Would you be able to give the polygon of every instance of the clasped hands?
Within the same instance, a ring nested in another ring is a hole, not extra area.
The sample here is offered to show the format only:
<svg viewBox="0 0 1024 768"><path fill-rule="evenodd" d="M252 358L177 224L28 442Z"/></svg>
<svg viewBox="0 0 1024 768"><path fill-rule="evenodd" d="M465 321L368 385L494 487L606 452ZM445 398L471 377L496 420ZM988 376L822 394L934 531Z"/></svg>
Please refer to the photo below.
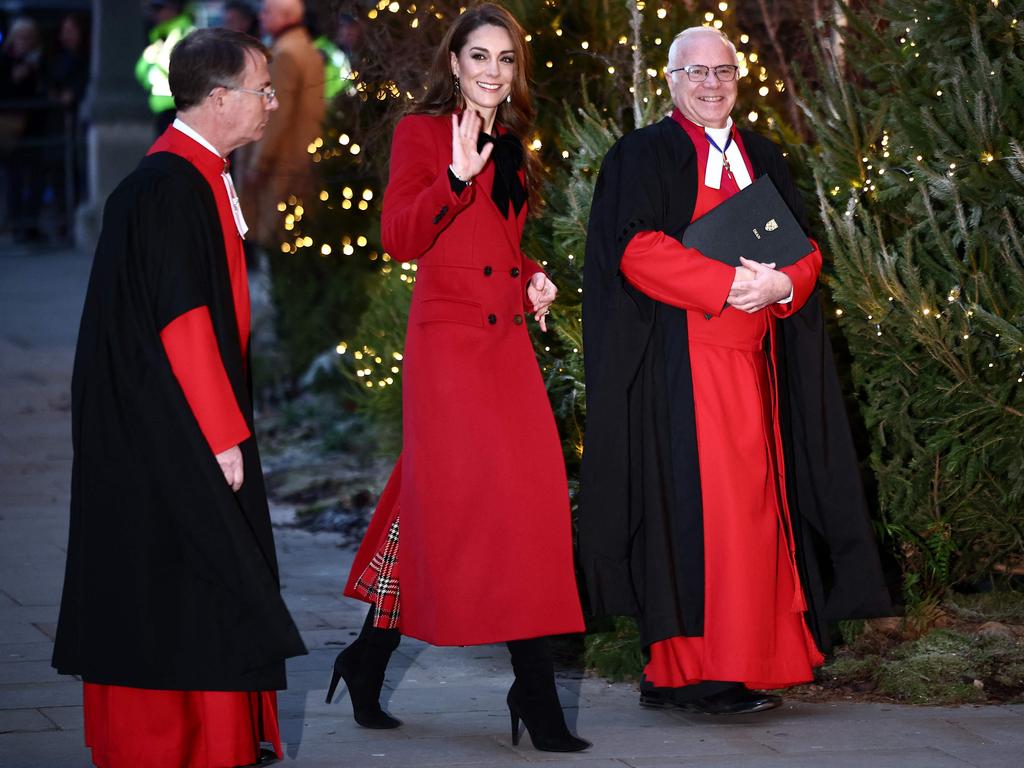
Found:
<svg viewBox="0 0 1024 768"><path fill-rule="evenodd" d="M793 290L793 285L789 276L776 270L774 263L765 264L740 257L741 266L735 268L736 272L727 300L727 304L739 310L749 313L757 312L765 307L783 300L790 296Z"/></svg>

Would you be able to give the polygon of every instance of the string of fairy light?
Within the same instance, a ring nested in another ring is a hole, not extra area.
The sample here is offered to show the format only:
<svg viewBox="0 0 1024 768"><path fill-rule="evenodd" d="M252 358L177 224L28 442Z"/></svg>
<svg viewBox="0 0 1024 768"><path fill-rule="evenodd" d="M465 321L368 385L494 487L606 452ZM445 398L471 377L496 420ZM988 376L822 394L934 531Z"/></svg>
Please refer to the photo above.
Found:
<svg viewBox="0 0 1024 768"><path fill-rule="evenodd" d="M410 288L415 280L416 264L403 263L394 271L389 253L374 249L366 235L343 234L336 242L315 243L312 236L299 232L306 210L302 202L293 196L278 204L287 238L281 244L282 253L296 253L311 248L325 258L338 253L351 257L361 250L369 260L380 263L380 274L386 279L396 279ZM525 38L534 47L543 39L559 41L553 53L537 63L549 73L564 68L574 71L577 56L602 61L607 77L622 77L611 52L602 51L590 40L572 34L562 27L557 12L548 26L532 30ZM365 344L354 350L343 340L336 347L337 355L351 355L356 364L356 374L368 388L384 388L393 384L402 358L387 360ZM396 0L380 0L365 12L368 23L393 22L404 15L410 29L419 29L428 21L444 21L446 15L434 4L403 3ZM758 53L749 49L750 36L743 33L736 36L740 79L754 79L760 98L785 91L784 81L771 78ZM655 35L649 40L661 52L649 56L651 60L666 59L668 46L677 30L668 28L670 14L674 4L668 0L653 2L637 0L635 7L652 27ZM378 215L371 205L377 193L368 183L361 190L348 183L337 188L320 190L319 203L347 211ZM318 138L307 147L312 162L319 163L341 157L355 158L363 148L342 131L337 137ZM347 75L353 81L355 96L361 100L415 99L415 93L400 90L394 80L371 84L362 79L358 71L354 70ZM731 3L723 1L709 4L712 9L703 13L703 25L723 30ZM657 81L665 74L662 68L647 67L643 72L650 81ZM527 146L534 151L542 150L545 142L540 134L527 139ZM613 45L636 50L626 35L620 35ZM667 89L657 84L652 91L656 98L667 98ZM751 109L745 116L750 123L760 120L759 110ZM544 6L556 12L560 5L556 0L544 0ZM571 153L566 149L560 153L567 160ZM634 86L628 86L629 93L635 93ZM647 103L651 97L645 96L641 99Z"/></svg>
<svg viewBox="0 0 1024 768"><path fill-rule="evenodd" d="M860 159L861 178L849 180L849 195L844 216L851 220L862 197L876 198L881 178L889 172L889 178L903 178L907 184L916 184L918 175L929 171L953 179L975 167L984 167L1002 159L993 147L981 151L976 158L927 158L916 152L913 145L906 146L907 156L898 163L892 157L892 137L888 129L883 129L878 141L869 145ZM1003 335L977 329L974 322L975 311L962 301L962 288L955 284L945 293L946 312L939 308L942 303L940 299L911 310L923 319L938 321L945 320L960 326L956 332L950 331L960 341L967 342L976 334L999 343ZM886 304L882 309L864 313L865 319L874 335L879 338L883 336L883 323L895 310L896 297L888 294ZM906 26L897 40L905 54L920 58L912 26ZM1024 351L1024 346L995 355L996 359L1020 356ZM1019 363L1012 368L1022 367L1016 378L1017 384L1024 384L1024 363ZM951 98L949 94L939 87L933 92L936 99ZM831 197L837 198L843 190L838 184L828 190ZM1008 22L1011 30L1016 29L1020 20L1012 17ZM992 359L985 364L987 369L994 369L997 363ZM836 308L836 317L842 317L847 313L841 308ZM931 167L937 160L941 167L937 172ZM989 0L994 7L999 7L999 0ZM997 71L991 70L988 76L997 77ZM913 24L918 25L921 19L914 17ZM954 309L959 310L959 317L954 316ZM924 21L931 21L931 16L926 16Z"/></svg>

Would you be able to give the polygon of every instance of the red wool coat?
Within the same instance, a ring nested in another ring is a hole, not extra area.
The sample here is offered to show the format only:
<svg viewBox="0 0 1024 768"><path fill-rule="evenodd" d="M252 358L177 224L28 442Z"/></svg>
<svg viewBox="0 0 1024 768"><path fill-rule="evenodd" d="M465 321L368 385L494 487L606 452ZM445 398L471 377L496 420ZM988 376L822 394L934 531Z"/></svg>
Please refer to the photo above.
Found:
<svg viewBox="0 0 1024 768"><path fill-rule="evenodd" d="M352 569L346 595L380 545L395 514L400 514L399 575L402 633L438 645L470 645L584 630L574 573L567 482L556 427L528 332L527 281L541 268L519 251L526 208L515 218L505 219L490 198L495 170L491 162L459 196L452 191L446 171L452 160L450 116L412 115L401 120L394 134L389 184L383 200L382 239L385 248L396 261L419 260L404 353L403 394L403 450Z"/></svg>

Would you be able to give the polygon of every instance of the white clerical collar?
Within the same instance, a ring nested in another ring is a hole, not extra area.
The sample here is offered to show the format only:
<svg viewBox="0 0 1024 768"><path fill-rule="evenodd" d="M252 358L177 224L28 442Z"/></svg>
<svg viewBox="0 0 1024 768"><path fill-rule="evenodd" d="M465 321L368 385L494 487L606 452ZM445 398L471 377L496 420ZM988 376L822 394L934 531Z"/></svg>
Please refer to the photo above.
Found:
<svg viewBox="0 0 1024 768"><path fill-rule="evenodd" d="M179 118L175 118L172 125L175 129L185 134L218 157L224 159L219 151L199 133Z"/></svg>
<svg viewBox="0 0 1024 768"><path fill-rule="evenodd" d="M248 229L232 179L225 167L221 174L228 196L233 216L239 236L244 239ZM192 139L224 161L223 156L205 138L179 118L175 118L171 126Z"/></svg>
<svg viewBox="0 0 1024 768"><path fill-rule="evenodd" d="M728 171L732 176L741 190L750 185L752 181L741 152L736 142L732 140L733 126L732 117L728 117L725 126L720 128L704 127L705 137L709 144L709 153L704 182L707 187L720 190L723 171Z"/></svg>

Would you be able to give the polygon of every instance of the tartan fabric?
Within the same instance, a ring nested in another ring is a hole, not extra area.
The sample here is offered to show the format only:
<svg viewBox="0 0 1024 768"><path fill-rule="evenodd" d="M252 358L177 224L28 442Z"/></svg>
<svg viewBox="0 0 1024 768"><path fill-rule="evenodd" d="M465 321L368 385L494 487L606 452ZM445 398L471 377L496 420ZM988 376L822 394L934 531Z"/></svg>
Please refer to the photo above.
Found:
<svg viewBox="0 0 1024 768"><path fill-rule="evenodd" d="M374 627L385 629L398 628L400 616L399 583L396 567L398 561L399 517L397 514L389 529L384 542L354 584L353 590L357 596L373 605L375 610Z"/></svg>

